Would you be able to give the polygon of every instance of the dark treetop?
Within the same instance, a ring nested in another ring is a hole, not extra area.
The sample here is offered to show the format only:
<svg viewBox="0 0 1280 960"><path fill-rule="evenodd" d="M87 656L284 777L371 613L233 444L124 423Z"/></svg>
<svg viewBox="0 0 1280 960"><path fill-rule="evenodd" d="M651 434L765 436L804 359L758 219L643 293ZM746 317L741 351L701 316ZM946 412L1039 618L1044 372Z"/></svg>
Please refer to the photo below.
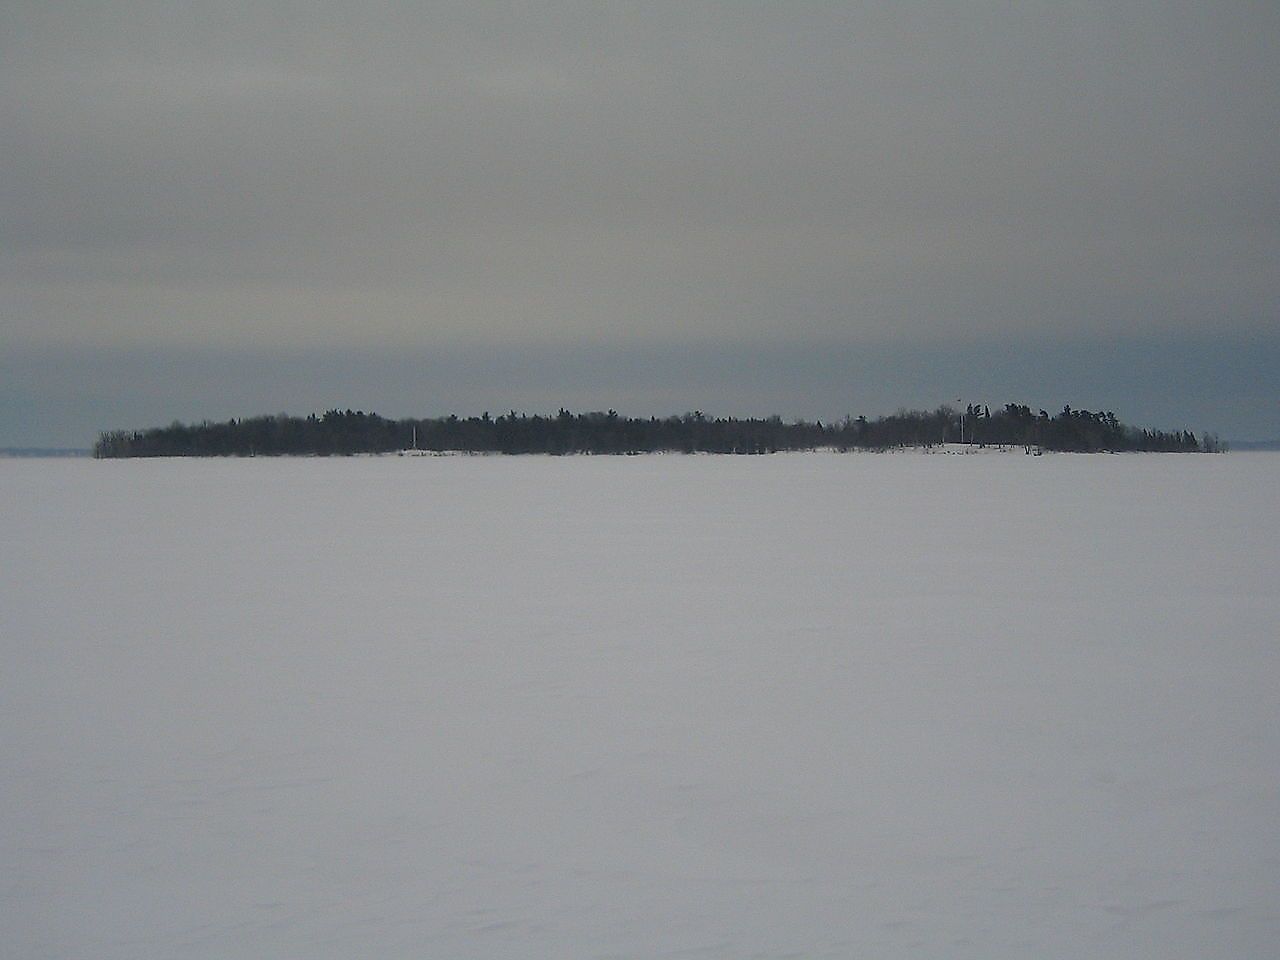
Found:
<svg viewBox="0 0 1280 960"><path fill-rule="evenodd" d="M836 424L798 421L785 424L779 416L762 419L713 418L699 412L664 418L628 418L614 411L574 414L562 409L553 417L512 412L498 416L390 420L369 412L332 410L303 418L279 414L217 423L181 424L139 431L103 432L93 450L96 457L327 455L394 452L402 450L564 454L623 454L656 452L765 453L822 448L875 450L958 442L981 445L1020 445L1034 450L1211 452L1220 446L1210 434L1199 440L1191 431L1160 431L1124 426L1110 412L1064 409L1054 416L1013 403L994 412L985 406L969 405L963 413L946 406L930 411L904 411L874 420L848 417Z"/></svg>

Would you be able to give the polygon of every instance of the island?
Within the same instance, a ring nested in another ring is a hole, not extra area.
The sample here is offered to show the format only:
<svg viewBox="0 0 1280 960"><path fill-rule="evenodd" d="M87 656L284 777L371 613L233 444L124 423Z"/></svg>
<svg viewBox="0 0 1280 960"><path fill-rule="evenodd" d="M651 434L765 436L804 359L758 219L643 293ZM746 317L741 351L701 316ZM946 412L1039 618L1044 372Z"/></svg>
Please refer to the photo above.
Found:
<svg viewBox="0 0 1280 960"><path fill-rule="evenodd" d="M92 452L96 458L386 454L400 452L535 454L636 454L657 452L747 454L824 449L843 451L960 445L965 449L997 447L1021 448L1026 452L1214 452L1224 449L1212 434L1137 428L1122 423L1111 413L1065 407L1054 416L1015 402L993 411L986 405L969 404L963 411L944 405L931 411L903 410L875 419L849 416L833 423L801 420L786 422L779 416L761 418L711 417L699 411L661 418L624 417L614 410L574 413L562 408L554 416L511 412L501 415L392 419L358 410L333 410L301 417L284 414L188 424L175 422L166 427L102 432Z"/></svg>

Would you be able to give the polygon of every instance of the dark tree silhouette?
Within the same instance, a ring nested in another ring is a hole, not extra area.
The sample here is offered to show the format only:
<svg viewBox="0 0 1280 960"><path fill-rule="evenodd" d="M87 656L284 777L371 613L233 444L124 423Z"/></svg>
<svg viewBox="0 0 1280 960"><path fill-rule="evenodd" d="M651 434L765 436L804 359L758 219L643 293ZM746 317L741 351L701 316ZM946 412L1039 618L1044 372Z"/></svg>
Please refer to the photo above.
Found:
<svg viewBox="0 0 1280 960"><path fill-rule="evenodd" d="M575 414L563 408L554 416L527 415L513 410L494 418L487 411L481 417L389 420L370 412L335 409L301 418L282 414L215 423L181 424L138 431L114 430L101 434L93 451L96 457L311 455L352 455L406 450L562 454L628 454L654 452L757 454L806 449L877 450L960 441L978 445L1012 445L1058 451L1193 451L1222 449L1214 437L1199 441L1191 431L1159 431L1125 426L1110 411L1097 413L1065 407L1056 417L1012 402L993 414L987 405L969 404L962 413L944 405L932 411L903 410L875 420L848 417L834 425L805 421L785 422L778 416L761 419L713 418L700 411L664 418L627 418L613 410Z"/></svg>

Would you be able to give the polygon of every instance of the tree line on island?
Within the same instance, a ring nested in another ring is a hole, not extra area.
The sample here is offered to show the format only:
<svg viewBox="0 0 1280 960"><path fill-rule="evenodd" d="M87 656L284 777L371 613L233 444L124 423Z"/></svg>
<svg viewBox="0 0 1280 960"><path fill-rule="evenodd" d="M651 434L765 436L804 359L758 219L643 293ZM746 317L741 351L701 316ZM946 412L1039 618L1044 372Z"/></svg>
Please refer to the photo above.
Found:
<svg viewBox="0 0 1280 960"><path fill-rule="evenodd" d="M523 454L633 454L658 452L751 454L820 449L850 451L932 446L943 443L1022 446L1029 452L1050 451L1095 452L1149 451L1170 452L1213 452L1223 448L1211 434L1134 428L1118 421L1113 413L1064 408L1056 416L1012 403L994 412L984 405L969 405L963 412L945 405L932 411L902 411L876 419L847 417L835 423L782 420L779 416L746 419L710 417L699 411L665 418L630 418L613 411L576 414L562 408L556 415L528 415L514 411L498 416L387 419L374 413L336 409L303 418L286 414L168 426L138 431L115 430L102 433L94 447L95 458L188 456L347 455L406 451Z"/></svg>

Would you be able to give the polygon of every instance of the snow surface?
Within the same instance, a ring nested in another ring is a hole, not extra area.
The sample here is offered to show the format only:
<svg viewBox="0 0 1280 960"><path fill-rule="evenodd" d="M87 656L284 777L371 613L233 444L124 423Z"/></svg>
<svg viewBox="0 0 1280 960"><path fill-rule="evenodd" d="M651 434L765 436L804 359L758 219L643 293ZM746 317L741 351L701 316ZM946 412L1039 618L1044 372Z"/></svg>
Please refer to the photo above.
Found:
<svg viewBox="0 0 1280 960"><path fill-rule="evenodd" d="M527 458L474 457L119 461L0 461L0 956L19 958L394 958L767 957L1178 958L1275 956L1280 932L1280 455L1023 455L985 457L853 454Z"/></svg>

